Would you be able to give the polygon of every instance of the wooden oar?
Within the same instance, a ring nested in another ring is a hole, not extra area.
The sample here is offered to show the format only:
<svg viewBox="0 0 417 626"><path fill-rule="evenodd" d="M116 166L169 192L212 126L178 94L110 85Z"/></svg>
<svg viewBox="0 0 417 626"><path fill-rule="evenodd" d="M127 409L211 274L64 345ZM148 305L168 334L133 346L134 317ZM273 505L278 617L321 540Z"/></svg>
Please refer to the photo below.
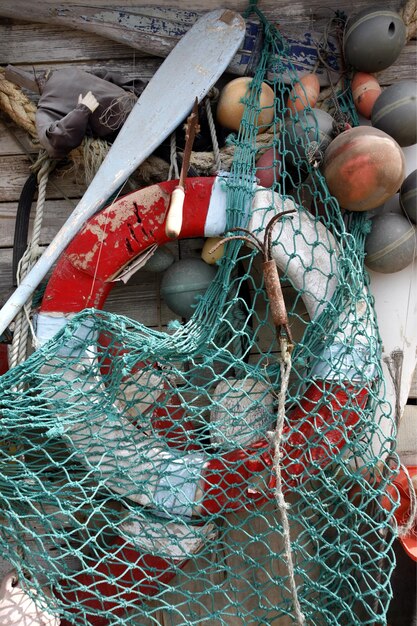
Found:
<svg viewBox="0 0 417 626"><path fill-rule="evenodd" d="M241 15L229 10L219 9L204 15L192 26L165 60L148 84L126 121L93 180L76 208L38 261L0 311L0 334L4 331L34 291L71 240L89 217L94 214L131 174L160 144L190 112L196 97L200 101L222 74L241 43L245 32L245 23Z"/></svg>

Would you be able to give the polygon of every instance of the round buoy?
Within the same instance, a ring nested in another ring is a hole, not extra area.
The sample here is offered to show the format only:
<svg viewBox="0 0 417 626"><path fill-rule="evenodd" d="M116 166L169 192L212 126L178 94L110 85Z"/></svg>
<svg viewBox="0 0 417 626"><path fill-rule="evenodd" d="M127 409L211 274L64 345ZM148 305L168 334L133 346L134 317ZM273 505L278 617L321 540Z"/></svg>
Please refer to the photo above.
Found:
<svg viewBox="0 0 417 626"><path fill-rule="evenodd" d="M372 7L361 11L348 20L344 35L343 45L346 64L362 72L378 72L390 66L396 61L406 42L406 27L400 15L396 12L389 9Z"/></svg>
<svg viewBox="0 0 417 626"><path fill-rule="evenodd" d="M300 79L295 85L289 94L286 105L289 112L294 115L308 107L313 108L317 102L320 90L320 83L316 74L307 74Z"/></svg>
<svg viewBox="0 0 417 626"><path fill-rule="evenodd" d="M185 318L190 318L197 303L197 297L203 295L214 278L218 269L212 265L209 265L200 259L191 258L181 260L175 263L164 273L161 284L160 290L161 294L167 305L174 313Z"/></svg>
<svg viewBox="0 0 417 626"><path fill-rule="evenodd" d="M156 249L154 253L146 263L144 267L145 270L158 273L166 271L173 263L175 259L171 251L165 246L161 246Z"/></svg>
<svg viewBox="0 0 417 626"><path fill-rule="evenodd" d="M201 256L202 260L210 265L216 264L224 254L225 244L219 245L212 253L212 249L220 242L222 238L218 237L208 237L203 246Z"/></svg>
<svg viewBox="0 0 417 626"><path fill-rule="evenodd" d="M410 80L403 80L392 85L383 91L376 101L373 108L371 118L372 126L385 132L395 139L400 146L404 147L412 145L417 142L417 85L416 81Z"/></svg>
<svg viewBox="0 0 417 626"><path fill-rule="evenodd" d="M367 119L370 119L373 107L377 99L380 95L382 91L377 79L370 74L362 72L357 72L354 76L351 85L352 94L355 107L360 114Z"/></svg>
<svg viewBox="0 0 417 626"><path fill-rule="evenodd" d="M379 273L393 273L401 270L408 266L414 259L416 254L416 231L414 226L403 216L396 213L389 213L375 217L372 221L372 230L367 237L365 245L365 250L366 254L365 263L368 268Z"/></svg>
<svg viewBox="0 0 417 626"><path fill-rule="evenodd" d="M239 446L245 446L259 439L261 433L271 428L276 418L274 410L275 399L265 384L253 378L247 378L242 380L236 379L227 379L220 382L216 387L212 395L213 407L210 413L210 434L211 444L215 447L221 447L225 449L233 449Z"/></svg>
<svg viewBox="0 0 417 626"><path fill-rule="evenodd" d="M361 126L343 132L331 142L326 151L323 166L323 172L330 192L338 201L341 207L353 211L363 211L371 209L383 204L386 200L398 192L405 176L405 159L402 151L398 144L388 135L382 131L374 128Z"/></svg>
<svg viewBox="0 0 417 626"><path fill-rule="evenodd" d="M300 114L300 120L294 124L293 121L288 119L285 124L286 132L281 148L284 152L286 161L297 166L300 160L309 160L309 151L323 153L332 140L333 136L334 119L326 111L319 109L314 109L310 112L304 111Z"/></svg>
<svg viewBox="0 0 417 626"><path fill-rule="evenodd" d="M249 88L252 81L252 77L239 77L227 83L221 91L217 107L216 117L219 124L228 129L238 131L243 117L245 107L243 101L244 97L248 95ZM263 82L261 86L259 105L262 108L253 123L258 127L266 127L270 125L274 118L274 91L269 85Z"/></svg>
<svg viewBox="0 0 417 626"><path fill-rule="evenodd" d="M265 151L256 162L256 176L258 179L260 185L267 188L271 188L280 179L281 173L281 161L279 152L272 147Z"/></svg>
<svg viewBox="0 0 417 626"><path fill-rule="evenodd" d="M372 218L383 215L389 213L395 213L399 215L404 215L400 205L399 201L395 202L395 196L394 196L385 203L372 209L367 212L367 217Z"/></svg>
<svg viewBox="0 0 417 626"><path fill-rule="evenodd" d="M417 170L415 170L407 176L404 182L401 187L400 194L400 203L401 207L411 221L416 224L417 222Z"/></svg>

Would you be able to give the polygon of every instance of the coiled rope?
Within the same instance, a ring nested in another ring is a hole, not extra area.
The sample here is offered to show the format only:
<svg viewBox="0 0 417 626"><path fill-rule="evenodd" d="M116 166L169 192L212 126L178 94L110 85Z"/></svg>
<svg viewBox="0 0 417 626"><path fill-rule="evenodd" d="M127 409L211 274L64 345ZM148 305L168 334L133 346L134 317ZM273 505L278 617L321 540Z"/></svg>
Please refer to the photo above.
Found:
<svg viewBox="0 0 417 626"><path fill-rule="evenodd" d="M48 157L45 151L41 151L38 159L31 169L37 173L38 189L38 196L31 240L22 257L19 262L17 270L17 285L25 277L34 265L41 254L42 250L39 245L46 197L46 189L50 172L56 167L56 161ZM16 317L12 344L9 357L10 365L11 368L26 360L27 356L28 339L30 330L34 342L36 337L30 317L30 313L32 304L32 298L30 298Z"/></svg>
<svg viewBox="0 0 417 626"><path fill-rule="evenodd" d="M406 26L407 32L407 41L409 41L416 38L417 32L417 0L408 0L400 10L399 12Z"/></svg>

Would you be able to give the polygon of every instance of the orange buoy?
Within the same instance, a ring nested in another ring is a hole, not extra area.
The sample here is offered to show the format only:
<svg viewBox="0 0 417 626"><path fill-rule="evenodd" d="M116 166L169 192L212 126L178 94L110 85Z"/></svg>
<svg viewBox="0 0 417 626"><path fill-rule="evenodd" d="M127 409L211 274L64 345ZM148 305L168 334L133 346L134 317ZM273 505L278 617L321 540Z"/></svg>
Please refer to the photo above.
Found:
<svg viewBox="0 0 417 626"><path fill-rule="evenodd" d="M256 175L259 181L259 184L264 187L269 188L273 187L276 182L281 178L281 158L278 149L271 147L260 156L256 162Z"/></svg>
<svg viewBox="0 0 417 626"><path fill-rule="evenodd" d="M217 108L217 120L220 125L228 129L238 131L240 126L244 111L244 104L242 100L248 95L252 77L239 77L227 83L221 91ZM254 125L267 127L271 124L274 118L274 91L267 83L263 82L261 86L261 90L259 104L261 110L254 121Z"/></svg>
<svg viewBox="0 0 417 626"><path fill-rule="evenodd" d="M358 112L367 119L370 119L373 107L382 90L376 78L371 74L361 72L357 72L354 76L351 85L352 94L355 106Z"/></svg>
<svg viewBox="0 0 417 626"><path fill-rule="evenodd" d="M316 74L307 74L301 78L291 91L288 97L286 104L288 111L293 114L301 111L308 107L313 108L317 102L320 90L320 85L319 80Z"/></svg>
<svg viewBox="0 0 417 626"><path fill-rule="evenodd" d="M338 201L341 207L354 211L363 211L372 209L382 204L399 190L405 176L405 158L399 145L390 136L376 128L361 126L343 132L331 142L325 153L323 171L330 192Z"/></svg>

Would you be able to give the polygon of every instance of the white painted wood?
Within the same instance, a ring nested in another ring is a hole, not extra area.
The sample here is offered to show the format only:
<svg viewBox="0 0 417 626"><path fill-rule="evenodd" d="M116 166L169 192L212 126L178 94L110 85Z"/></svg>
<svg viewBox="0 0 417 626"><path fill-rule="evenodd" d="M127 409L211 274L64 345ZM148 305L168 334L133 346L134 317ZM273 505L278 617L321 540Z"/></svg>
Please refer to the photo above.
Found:
<svg viewBox="0 0 417 626"><path fill-rule="evenodd" d="M399 350L403 352L404 358L402 369L400 404L402 412L409 396L412 378L416 365L417 335L417 263L413 263L403 270L392 274L380 274L370 271L371 291L375 299L375 306L383 347L383 359L390 359L394 351ZM384 373L387 390L387 398L395 408L395 390L386 364L384 361Z"/></svg>
<svg viewBox="0 0 417 626"><path fill-rule="evenodd" d="M409 394L409 398L413 399L417 398L417 366L413 373Z"/></svg>
<svg viewBox="0 0 417 626"><path fill-rule="evenodd" d="M404 408L403 415L400 424L397 437L397 452L403 465L413 465L417 466L417 406L408 404Z"/></svg>

